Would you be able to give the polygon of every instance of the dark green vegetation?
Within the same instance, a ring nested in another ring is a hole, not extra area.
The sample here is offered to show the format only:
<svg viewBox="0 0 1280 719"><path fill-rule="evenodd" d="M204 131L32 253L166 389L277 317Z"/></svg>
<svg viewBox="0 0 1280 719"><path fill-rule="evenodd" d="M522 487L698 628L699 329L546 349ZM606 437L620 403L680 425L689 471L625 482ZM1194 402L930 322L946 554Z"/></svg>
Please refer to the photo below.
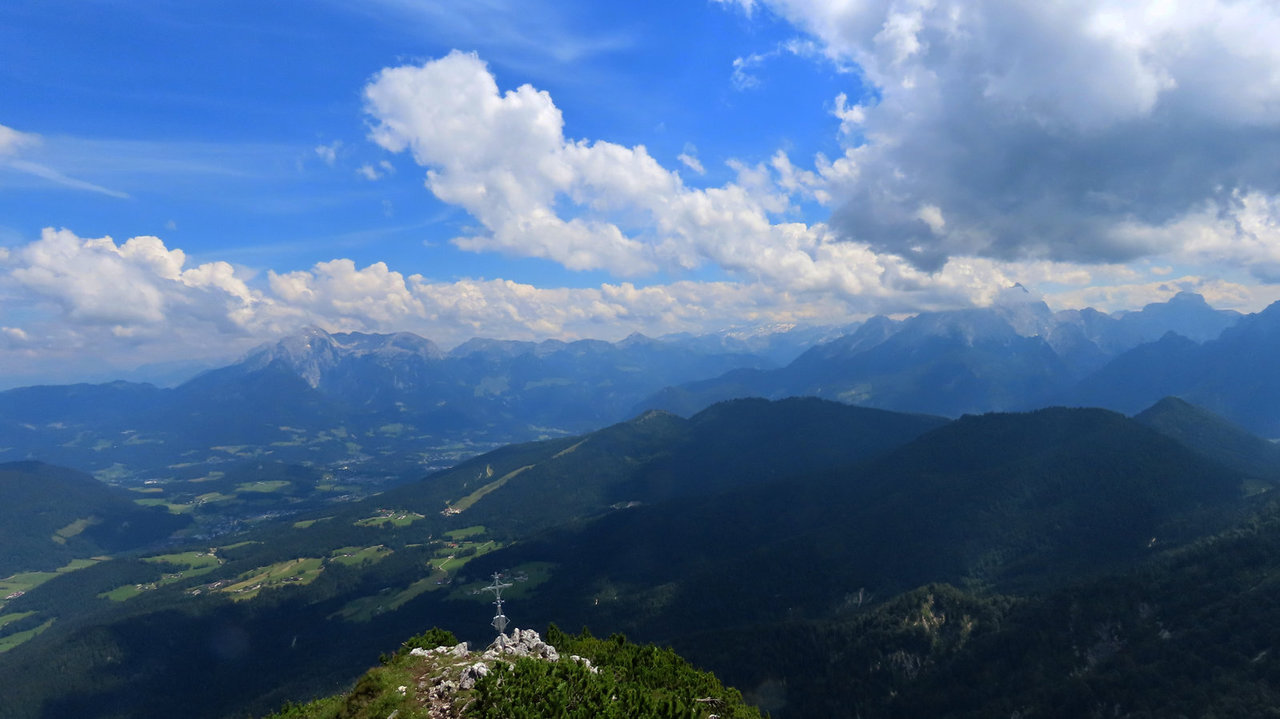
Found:
<svg viewBox="0 0 1280 719"><path fill-rule="evenodd" d="M1212 413L1176 397L1167 397L1133 417L1139 422L1177 440L1200 454L1205 455L1246 476L1261 482L1260 487L1266 487L1280 478L1280 447L1256 436Z"/></svg>
<svg viewBox="0 0 1280 719"><path fill-rule="evenodd" d="M530 658L492 664L493 672L468 689L449 695L442 705L459 712L453 715L485 719L700 719L712 716L728 719L759 719L759 711L743 702L739 693L723 686L713 675L696 669L669 649L630 643L621 634L598 640L588 633L569 635L552 626L545 640L560 651L559 662ZM420 657L409 654L409 647L452 646L456 641L449 632L434 630L409 640L393 657L384 657L383 665L366 673L347 694L287 707L270 719L381 719L394 713L404 719L432 716L433 705L425 697L438 678L457 676L447 668L450 663L471 664L477 657ZM588 664L568 657L586 658Z"/></svg>
<svg viewBox="0 0 1280 719"><path fill-rule="evenodd" d="M826 471L668 505L635 508L603 522L525 542L478 563L549 561L561 566L555 587L566 591L552 601L563 621L678 637L706 627L748 625L780 618L817 618L845 609L862 591L884 599L929 582L944 581L978 589L1005 591L1038 589L1065 580L1131 566L1162 547L1178 545L1226 525L1239 507L1240 477L1131 420L1107 411L1054 409L1030 413L963 417L853 471Z"/></svg>
<svg viewBox="0 0 1280 719"><path fill-rule="evenodd" d="M139 507L130 492L110 487L83 473L34 462L0 463L0 578L22 571L52 571L73 560L130 550L161 540L190 523L189 518L174 516L166 511Z"/></svg>
<svg viewBox="0 0 1280 719"><path fill-rule="evenodd" d="M341 692L387 647L428 625L446 626L468 640L488 640L489 596L474 593L497 570L514 579L506 612L519 626L583 626L671 646L777 716L1091 716L1249 715L1274 697L1273 576L1280 576L1280 519L1271 507L1265 448L1217 418L1177 402L1160 403L1138 421L1101 409L1066 409L964 417L952 422L809 400L745 400L718 405L687 420L657 412L584 436L510 446L367 500L262 525L199 556L171 549L153 561L119 558L58 576L9 604L0 637L53 623L0 657L0 715L18 717L182 715L215 717L272 710L285 702ZM526 669L526 681L574 685L582 678Z"/></svg>

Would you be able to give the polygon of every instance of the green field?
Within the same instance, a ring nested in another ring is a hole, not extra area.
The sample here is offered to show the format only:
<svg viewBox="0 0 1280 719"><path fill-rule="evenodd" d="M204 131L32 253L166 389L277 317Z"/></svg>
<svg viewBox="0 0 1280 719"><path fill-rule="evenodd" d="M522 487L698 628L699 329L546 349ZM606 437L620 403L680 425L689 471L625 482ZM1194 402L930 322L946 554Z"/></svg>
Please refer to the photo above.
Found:
<svg viewBox="0 0 1280 719"><path fill-rule="evenodd" d="M512 575L520 580L513 582L513 587L507 591L507 595L516 599L523 598L534 589L547 581L551 576L556 564L548 562L529 562L515 566L512 571Z"/></svg>
<svg viewBox="0 0 1280 719"><path fill-rule="evenodd" d="M428 564L431 574L399 590L388 589L376 595L363 597L350 601L331 617L357 622L367 622L382 613L395 610L421 594L450 587L449 577L473 559L501 548L502 544L491 540L482 542L466 541L466 538L482 537L486 527L476 525L450 531L445 534L449 541L442 544L438 543ZM335 551L335 561L357 562L373 550L383 550L375 556L379 559L391 553L382 547L346 547ZM534 562L526 572L533 587L545 580L549 575L551 564ZM337 553L348 555L338 559Z"/></svg>
<svg viewBox="0 0 1280 719"><path fill-rule="evenodd" d="M346 565L355 566L365 563L375 563L390 555L392 550L382 545L366 547L353 546L340 548L331 552L331 561Z"/></svg>
<svg viewBox="0 0 1280 719"><path fill-rule="evenodd" d="M458 542L450 541L435 549L429 563L432 568L446 574L458 571L471 560L502 548L502 544L492 540L482 542L462 541ZM484 528L477 525L447 533L446 536L459 532L467 536L479 537L482 533Z"/></svg>
<svg viewBox="0 0 1280 719"><path fill-rule="evenodd" d="M534 589L549 579L556 565L549 562L529 562L515 566L510 572L503 575L503 582L509 582L513 585L504 591L504 598L520 599L526 596ZM479 596L492 597L479 591L490 582L490 577L481 581L453 587L449 597L453 599L472 599Z"/></svg>
<svg viewBox="0 0 1280 719"><path fill-rule="evenodd" d="M232 595L233 600L238 601L250 599L256 596L263 590L292 584L305 585L315 580L323 570L323 560L319 558L296 558L250 571L240 575L229 584L217 587L218 591Z"/></svg>
<svg viewBox="0 0 1280 719"><path fill-rule="evenodd" d="M29 612L12 613L10 614L0 615L0 629L13 622L35 614L34 610Z"/></svg>
<svg viewBox="0 0 1280 719"><path fill-rule="evenodd" d="M377 595L364 597L350 601L341 609L329 617L355 622L366 622L383 613L396 610L411 600L424 593L445 588L447 584L440 583L447 581L444 574L438 571L413 583L399 591L385 591Z"/></svg>
<svg viewBox="0 0 1280 719"><path fill-rule="evenodd" d="M208 552L190 551L142 558L146 562L169 565L177 568L181 571L167 573L154 582L124 585L96 595L120 603L148 591L186 579L203 575L213 571L222 565L222 561L214 553Z"/></svg>
<svg viewBox="0 0 1280 719"><path fill-rule="evenodd" d="M97 597L117 602L122 602L142 594L146 591L156 588L158 585L154 583L142 584L124 585L103 593L99 593Z"/></svg>
<svg viewBox="0 0 1280 719"><path fill-rule="evenodd" d="M291 482L284 480L272 480L268 481L260 481L244 483L237 485L236 491L241 492L247 492L270 493L281 491L291 486Z"/></svg>
<svg viewBox="0 0 1280 719"><path fill-rule="evenodd" d="M0 653L8 651L46 630L53 624L54 620L50 619L43 624L33 629L0 638Z"/></svg>
<svg viewBox="0 0 1280 719"><path fill-rule="evenodd" d="M449 505L445 512L451 514L461 513L472 506L486 495L500 488L513 478L537 465L526 465L510 472L496 480L485 485L468 495Z"/></svg>
<svg viewBox="0 0 1280 719"><path fill-rule="evenodd" d="M195 497L194 504L212 503L215 502L227 501L236 499L235 495L229 495L218 492L212 492L204 494Z"/></svg>
<svg viewBox="0 0 1280 719"><path fill-rule="evenodd" d="M28 572L16 574L6 578L0 579L0 607L3 607L3 599L15 593L29 591L61 574L78 570L108 559L104 557L89 559L74 559L66 565L52 572Z"/></svg>
<svg viewBox="0 0 1280 719"><path fill-rule="evenodd" d="M404 510L379 510L375 515L354 522L354 526L375 527L386 525L394 527L405 527L420 519L425 519L424 515Z"/></svg>
<svg viewBox="0 0 1280 719"><path fill-rule="evenodd" d="M95 523L95 519L91 517L79 519L57 530L51 538L56 543L61 544L65 544L68 539L81 533L87 528Z"/></svg>
<svg viewBox="0 0 1280 719"><path fill-rule="evenodd" d="M142 498L133 500L137 504L141 506L160 506L165 507L171 514L179 514L191 512L194 508L194 504L185 504L173 503L161 498Z"/></svg>
<svg viewBox="0 0 1280 719"><path fill-rule="evenodd" d="M296 529L305 529L310 527L319 522L330 520L334 517L324 517L315 519L296 521L292 526Z"/></svg>
<svg viewBox="0 0 1280 719"><path fill-rule="evenodd" d="M468 527L452 530L444 533L444 536L454 541L461 541L485 533L487 528L482 525L474 525Z"/></svg>
<svg viewBox="0 0 1280 719"><path fill-rule="evenodd" d="M188 551L184 552L146 557L142 561L168 564L193 570L217 568L223 562L212 552Z"/></svg>

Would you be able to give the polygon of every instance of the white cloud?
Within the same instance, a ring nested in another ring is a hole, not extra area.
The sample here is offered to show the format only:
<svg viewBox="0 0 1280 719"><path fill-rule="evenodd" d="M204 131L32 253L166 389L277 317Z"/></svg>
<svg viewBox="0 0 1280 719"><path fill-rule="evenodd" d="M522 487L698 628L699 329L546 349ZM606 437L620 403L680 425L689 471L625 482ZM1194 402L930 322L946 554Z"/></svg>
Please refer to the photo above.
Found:
<svg viewBox="0 0 1280 719"><path fill-rule="evenodd" d="M175 321L195 320L217 324L223 332L234 327L236 319L246 317L242 311L260 301L226 262L212 262L185 270L185 255L180 249L169 250L158 237L134 237L119 246L110 237L83 239L66 230L46 229L39 240L14 249L5 263L8 270L2 277L4 283L16 286L30 299L60 306L60 316L74 324L111 327L118 332L167 331Z"/></svg>
<svg viewBox="0 0 1280 719"><path fill-rule="evenodd" d="M1220 203L1197 211L1195 226L1132 220L1132 214L1094 222L1092 236L1071 235L1066 251L1034 233L1064 212L1049 198L1024 210L1016 206L1036 186L1019 184L1001 196L1010 213L992 218L952 200L967 190L1013 179L984 177L985 167L973 164L965 177L937 180L944 193L910 191L933 187L896 164L914 140L880 127L897 96L889 91L878 105L852 104L842 95L834 105L844 136L866 138L833 161L819 154L812 170L797 167L783 151L762 163L729 162L737 177L723 187L691 188L639 147L564 138L562 116L549 95L527 85L503 93L478 57L457 52L420 66L385 69L366 87L367 110L374 119L370 138L391 152L409 151L427 171L426 186L440 199L467 209L487 232L453 240L462 249L549 258L571 269L603 269L621 277L679 273L711 264L759 292L787 293L795 301L830 300L855 312L908 311L990 303L999 289L1016 281L1079 288L1094 282L1133 283L1135 275L1118 261L1136 253L1166 256L1168 262L1197 253L1223 259L1234 249L1238 267L1280 253L1267 195L1236 195L1233 214L1222 215ZM936 39L923 37L933 21L922 6L871 34L884 47L886 67L910 66L935 49ZM830 226L789 221L795 197L830 204L846 199ZM1001 223L1010 231L1026 230L1025 244L1010 249L985 221ZM908 231L888 241L862 241L861 235L878 228ZM938 83L920 68L903 74L915 88ZM679 160L695 171L693 148L686 148ZM1036 225L1023 214L1034 208L1046 213ZM850 206L849 195L867 200L867 208ZM1258 237L1252 245L1239 243L1242 232ZM1214 242L1207 241L1204 226L1212 227ZM928 152L955 151L944 144Z"/></svg>
<svg viewBox="0 0 1280 719"><path fill-rule="evenodd" d="M39 141L39 136L21 132L4 125L0 125L0 157L15 155L22 149L36 145Z"/></svg>
<svg viewBox="0 0 1280 719"><path fill-rule="evenodd" d="M302 310L312 317L322 318L332 325L356 328L391 328L424 316L424 308L409 290L402 275L389 269L385 263L379 262L357 271L354 261L347 259L319 263L310 271L300 271L283 274L269 273L270 289L283 304Z"/></svg>
<svg viewBox="0 0 1280 719"><path fill-rule="evenodd" d="M428 167L427 185L440 200L466 208L491 234L454 240L463 249L491 250L552 259L572 269L605 269L631 275L654 271L656 264L639 241L626 236L616 225L587 218L561 219L552 209L557 196L594 188L575 183L593 162L596 170L608 173L617 162L629 163L640 177L613 176L628 185L641 178L653 180L660 170L641 147L634 150L613 146L567 143L562 134L562 117L548 95L527 85L501 95L491 74L476 56L456 52L420 67L383 69L365 89L368 112L377 120L370 137L381 146L395 152L410 150L418 164ZM671 182L670 176L656 180Z"/></svg>
<svg viewBox="0 0 1280 719"><path fill-rule="evenodd" d="M742 91L757 87L760 83L759 78L753 73L754 69L762 64L768 57L763 54L753 54L743 57L735 58L732 63L732 71L731 80L735 89Z"/></svg>
<svg viewBox="0 0 1280 719"><path fill-rule="evenodd" d="M605 141L569 140L562 135L563 119L548 94L525 85L501 94L494 78L477 56L455 52L424 65L382 70L366 88L367 111L375 119L370 138L391 152L410 151L417 162L427 168L427 187L440 199L468 210L488 232L453 240L462 249L549 258L571 269L604 269L619 277L684 272L710 263L747 281L766 282L786 291L878 295L890 291L884 278L914 277L912 284L927 285L934 281L909 271L900 258L873 252L865 245L838 241L824 226L778 220L792 211L791 194L829 200L827 185L849 173L847 161L820 161L817 172L796 169L782 153L757 166L735 161L736 181L717 188L697 189L686 187L677 173L661 166L642 146L626 147Z"/></svg>
<svg viewBox="0 0 1280 719"><path fill-rule="evenodd" d="M0 335L2 335L9 341L15 343L25 343L29 341L29 336L22 328L0 326Z"/></svg>
<svg viewBox="0 0 1280 719"><path fill-rule="evenodd" d="M744 12L747 16L751 16L754 12L757 6L757 0L711 0L716 4L736 6Z"/></svg>
<svg viewBox="0 0 1280 719"><path fill-rule="evenodd" d="M736 58L732 62L731 82L735 89L744 91L759 87L762 83L756 72L770 62L780 57L789 55L810 58L821 57L821 48L813 41L797 38L793 38L776 45L773 49ZM844 72L850 68L844 62L835 62L835 70Z"/></svg>
<svg viewBox="0 0 1280 719"><path fill-rule="evenodd" d="M387 9L396 15L396 26L410 32L419 43L423 37L433 38L435 45L474 48L510 67L520 67L524 73L563 77L565 64L576 64L574 72L582 72L582 62L594 57L627 49L636 41L625 29L583 31L574 8L554 0L447 0L374 0L364 3L331 0L331 4L353 11L372 11L381 14Z"/></svg>
<svg viewBox="0 0 1280 719"><path fill-rule="evenodd" d="M704 175L706 171L697 155L697 148L690 143L686 143L680 155L676 159L698 175Z"/></svg>
<svg viewBox="0 0 1280 719"><path fill-rule="evenodd" d="M366 163L360 166L356 171L358 175L370 181L375 181L387 175L394 173L395 169L393 165L387 160L381 160L376 166L372 164Z"/></svg>
<svg viewBox="0 0 1280 719"><path fill-rule="evenodd" d="M1210 305L1216 308L1251 312L1280 299L1280 286L1253 286L1218 278L1195 275L1184 275L1176 278L1165 278L1126 284L1113 284L1085 287L1057 293L1047 299L1054 308L1092 307L1105 311L1129 310L1140 308L1147 304L1167 301L1178 292L1187 291L1202 294Z"/></svg>
<svg viewBox="0 0 1280 719"><path fill-rule="evenodd" d="M315 147L314 151L319 158L327 165L331 167L335 165L338 155L340 149L343 144L341 140L336 140L327 145L320 145Z"/></svg>
<svg viewBox="0 0 1280 719"><path fill-rule="evenodd" d="M923 268L937 268L951 255L1111 262L1167 252L1173 240L1160 232L1210 210L1231 214L1239 196L1280 197L1280 177L1272 170L1280 161L1280 71L1280 6L1260 0L1170 3L1159 0L1078 0L1050 3L941 0L759 0L816 41L831 61L855 64L877 92L854 102L838 96L835 106L848 147L846 155L829 166L843 177L831 194L842 206L831 222L842 238L869 243L879 251L902 254ZM921 206L937 207L947 223L938 233L918 214ZM1252 236L1241 230L1227 244L1250 244Z"/></svg>
<svg viewBox="0 0 1280 719"><path fill-rule="evenodd" d="M7 167L18 171L68 188L93 192L121 199L129 198L128 194L68 176L48 165L21 158L23 151L38 147L41 143L40 135L21 132L0 124L0 168Z"/></svg>
<svg viewBox="0 0 1280 719"><path fill-rule="evenodd" d="M1280 293L1208 276L1162 277L1120 265L1079 265L1041 261L1007 262L982 258L951 258L938 273L926 273L901 260L852 243L822 241L804 226L783 226L793 246L776 247L752 266L773 263L776 271L740 281L700 282L687 280L640 286L625 281L584 288L542 287L502 279L441 282L399 272L380 262L361 268L348 258L319 263L306 270L267 274L253 281L224 261L188 266L185 253L152 236L135 237L119 244L110 238L84 239L67 230L46 230L39 239L0 255L0 299L6 320L0 331L0 358L9 381L20 376L73 378L85 372L165 360L218 357L222 359L310 323L332 331L415 332L449 347L474 336L532 339L621 338L631 333L710 332L734 326L782 323L841 324L876 313L900 313L990 304L1014 281L1041 288L1054 307L1095 306L1107 310L1133 308L1189 288L1221 306L1253 309L1280 297Z"/></svg>

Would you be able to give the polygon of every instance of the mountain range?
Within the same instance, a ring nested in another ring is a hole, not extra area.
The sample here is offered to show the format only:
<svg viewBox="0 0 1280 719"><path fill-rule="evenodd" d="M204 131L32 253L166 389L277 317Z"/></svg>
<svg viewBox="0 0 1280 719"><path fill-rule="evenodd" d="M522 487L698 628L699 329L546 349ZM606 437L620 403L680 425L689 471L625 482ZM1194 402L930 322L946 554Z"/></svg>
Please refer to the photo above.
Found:
<svg viewBox="0 0 1280 719"><path fill-rule="evenodd" d="M237 363L204 373L170 390L134 383L26 387L0 392L0 460L46 460L123 481L203 476L224 462L254 458L326 466L366 464L371 475L389 476L410 468L430 470L505 443L581 433L657 408L688 416L718 401L739 397L817 396L877 408L955 417L966 413L1031 409L1050 404L1101 406L1133 413L1167 395L1184 396L1267 436L1280 426L1267 400L1275 373L1264 360L1241 363L1266 356L1274 310L1247 317L1212 308L1198 295L1182 292L1169 301L1113 316L1089 309L1054 312L1017 286L989 308L925 313L900 321L880 316L842 329L785 327L704 336L630 337L622 341L532 342L473 339L445 353L428 339L409 334L330 334L314 327L257 349ZM1258 386L1247 388L1223 379L1247 371Z"/></svg>
<svg viewBox="0 0 1280 719"><path fill-rule="evenodd" d="M790 328L773 334L537 343L476 339L446 352L417 335L328 334L313 327L170 389L127 383L21 388L0 394L0 458L24 460L0 465L0 526L12 528L0 590L0 717L184 715L218 717L268 712L286 702L342 691L380 652L433 623L481 640L490 605L480 588L496 574L511 578L509 611L526 627L560 624L666 643L743 690L750 701L780 717L837 714L852 706L864 716L1065 715L1196 715L1265 706L1273 695L1269 606L1249 594L1280 568L1270 547L1280 542L1272 496L1280 475L1280 450L1266 438L1280 431L1280 378L1269 361L1280 333L1280 304L1249 316L1215 310L1190 293L1127 315L1052 310L1015 287L990 308L874 318L833 335ZM1172 673L1183 656L1225 672L1192 695L1137 670L1148 659ZM1240 639L1248 622L1258 621L1263 640ZM1252 692L1232 705L1226 688Z"/></svg>
<svg viewBox="0 0 1280 719"><path fill-rule="evenodd" d="M990 308L926 313L902 320L875 316L848 335L815 346L784 367L772 369L739 368L718 376L663 389L636 407L690 414L718 401L738 397L817 396L870 407L955 417L969 413L1028 410L1053 405L1102 407L1133 414L1167 396L1180 396L1266 437L1280 437L1280 370L1270 360L1280 347L1280 302L1249 316L1211 308L1201 296L1184 292L1135 312L1111 316L1091 309L1054 312L1016 287Z"/></svg>
<svg viewBox="0 0 1280 719"><path fill-rule="evenodd" d="M258 349L236 364L206 372L170 390L130 382L19 388L0 393L0 460L40 459L98 473L114 468L114 477L139 482L148 478L199 477L227 462L255 458L323 465L382 463L381 474L450 465L460 457L510 442L573 434L620 421L634 404L661 387L738 368L771 366L766 358L724 348L747 344L726 336L693 341L655 340L637 335L616 343L593 341L539 343L474 339L446 353L417 335L332 334L310 328Z"/></svg>
<svg viewBox="0 0 1280 719"><path fill-rule="evenodd" d="M1025 627L1072 597L1110 596L1115 578L1155 572L1154 586L1182 586L1191 567L1227 561L1214 547L1239 547L1241 533L1265 524L1272 487L1266 444L1225 420L1178 400L1164 400L1134 419L1107 410L1061 408L945 419L809 399L728 401L689 418L655 411L592 433L504 447L369 498L258 524L217 542L121 556L57 576L0 606L0 643L19 636L0 658L0 691L15 717L114 716L173 713L213 717L271 710L285 701L341 691L379 654L432 623L484 642L490 596L476 593L496 571L513 578L506 611L522 626L582 626L668 644L743 689L750 700L781 717L831 714L830 696L868 708L864 716L904 716L897 708L972 690L946 682L941 668L1031 633ZM1088 625L1043 638L1043 661L1062 662L1105 618L1091 608L1078 610ZM1186 604L1155 602L1142 626L1189 627ZM1275 554L1232 550L1238 574L1271 572ZM850 652L870 673L833 671L824 657ZM1000 697L975 698L980 712ZM1113 601L1116 611L1137 612L1136 606Z"/></svg>

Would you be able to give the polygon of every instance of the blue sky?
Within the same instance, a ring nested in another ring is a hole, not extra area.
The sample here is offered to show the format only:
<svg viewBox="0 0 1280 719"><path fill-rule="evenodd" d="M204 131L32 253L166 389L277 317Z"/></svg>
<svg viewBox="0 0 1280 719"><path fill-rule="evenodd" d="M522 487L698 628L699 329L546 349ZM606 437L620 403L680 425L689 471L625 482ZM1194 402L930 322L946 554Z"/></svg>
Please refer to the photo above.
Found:
<svg viewBox="0 0 1280 719"><path fill-rule="evenodd" d="M677 157L691 144L709 173L698 184L717 185L733 179L725 160L766 158L776 147L839 152L829 107L837 92L858 87L857 78L814 62L787 58L757 72L754 91L740 92L733 83L733 60L773 49L796 34L782 22L756 22L712 4L673 2L649 4L643 14L624 14L611 3L441 3L247 2L90 2L18 2L0 10L0 96L6 96L4 125L43 136L36 159L70 177L104 189L80 194L59 193L58 181L10 171L4 181L0 220L8 244L31 238L46 225L122 239L149 233L185 250L193 261L221 259L284 271L307 269L316 262L346 256L363 265L382 260L400 271L444 279L481 276L574 286L598 285L606 275L565 271L557 264L453 251L447 242L471 222L466 213L437 201L422 187L423 170L369 142L360 90L383 67L429 61L456 49L478 53L506 90L527 83L550 93L565 114L565 136L644 146L665 165L680 167ZM356 173L366 164L385 176L373 183ZM390 161L394 175L378 166Z"/></svg>
<svg viewBox="0 0 1280 719"><path fill-rule="evenodd" d="M1055 307L1134 308L1189 288L1219 306L1253 311L1280 297L1280 49L1280 12L1267 2L1088 2L732 0L641 3L377 0L248 2L12 0L0 11L0 386L105 376L150 363L221 360L308 323L334 330L414 331L451 346L472 336L602 338L794 322L842 324L871 315L988 304L1013 281L1029 286Z"/></svg>

